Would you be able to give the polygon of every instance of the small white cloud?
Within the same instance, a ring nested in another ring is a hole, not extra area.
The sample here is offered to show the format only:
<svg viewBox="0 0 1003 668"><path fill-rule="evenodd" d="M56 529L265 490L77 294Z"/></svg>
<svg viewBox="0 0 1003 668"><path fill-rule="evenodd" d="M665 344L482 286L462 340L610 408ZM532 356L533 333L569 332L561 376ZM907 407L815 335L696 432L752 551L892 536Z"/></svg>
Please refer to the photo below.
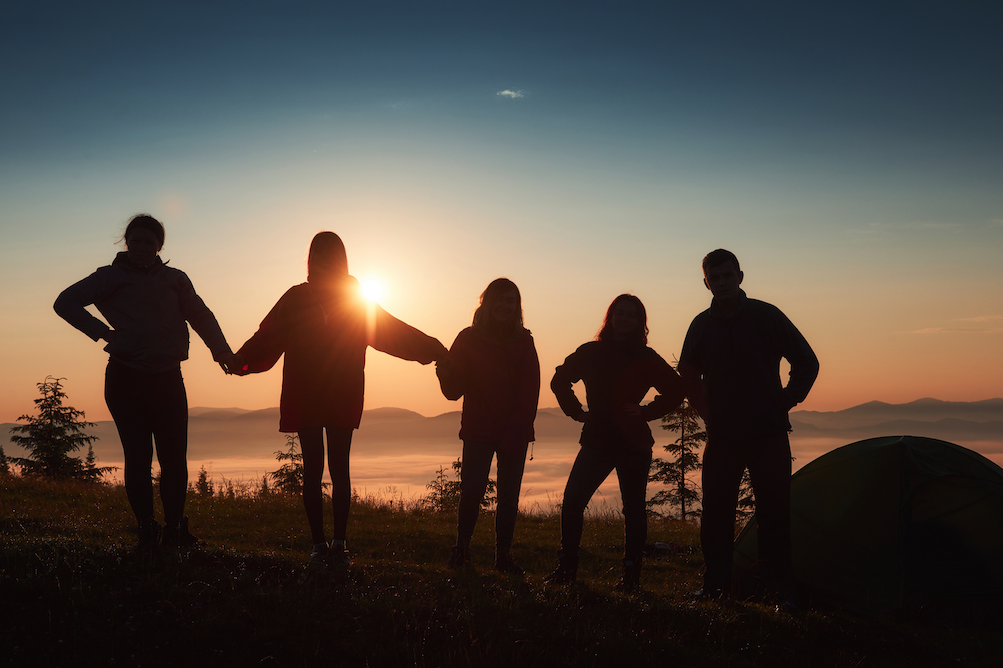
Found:
<svg viewBox="0 0 1003 668"><path fill-rule="evenodd" d="M506 89L502 91L497 92L496 95L512 99L516 99L526 97L522 91L515 91Z"/></svg>

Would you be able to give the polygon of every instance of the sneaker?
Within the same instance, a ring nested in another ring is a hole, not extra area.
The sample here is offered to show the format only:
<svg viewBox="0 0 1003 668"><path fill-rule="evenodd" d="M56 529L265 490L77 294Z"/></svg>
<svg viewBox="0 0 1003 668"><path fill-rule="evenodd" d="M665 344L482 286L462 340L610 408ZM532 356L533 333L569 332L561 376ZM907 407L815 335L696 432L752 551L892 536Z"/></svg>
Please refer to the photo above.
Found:
<svg viewBox="0 0 1003 668"><path fill-rule="evenodd" d="M447 562L447 567L451 569L458 569L463 567L470 562L470 555L469 548L465 548L458 545L454 545L451 550L451 554Z"/></svg>
<svg viewBox="0 0 1003 668"><path fill-rule="evenodd" d="M330 553L330 549L327 542L321 542L313 545L310 555L309 561L311 565L323 566L327 565Z"/></svg>
<svg viewBox="0 0 1003 668"><path fill-rule="evenodd" d="M700 589L693 593L693 599L697 601L704 601L717 600L723 598L724 594L723 590L720 588L709 588L705 587L705 588Z"/></svg>
<svg viewBox="0 0 1003 668"><path fill-rule="evenodd" d="M564 555L559 553L557 568L549 575L544 578L544 584L565 585L575 584L577 578L578 558L577 556Z"/></svg>
<svg viewBox="0 0 1003 668"><path fill-rule="evenodd" d="M328 553L327 562L329 566L336 566L347 567L351 565L351 558L344 541L331 541Z"/></svg>
<svg viewBox="0 0 1003 668"><path fill-rule="evenodd" d="M189 531L189 516L184 516L176 527L165 527L162 534L161 541L161 546L165 548L189 548L197 545L201 541Z"/></svg>
<svg viewBox="0 0 1003 668"><path fill-rule="evenodd" d="M641 559L632 560L624 559L623 564L623 573L619 583L615 586L616 590L626 593L634 593L640 589L639 578L641 567Z"/></svg>

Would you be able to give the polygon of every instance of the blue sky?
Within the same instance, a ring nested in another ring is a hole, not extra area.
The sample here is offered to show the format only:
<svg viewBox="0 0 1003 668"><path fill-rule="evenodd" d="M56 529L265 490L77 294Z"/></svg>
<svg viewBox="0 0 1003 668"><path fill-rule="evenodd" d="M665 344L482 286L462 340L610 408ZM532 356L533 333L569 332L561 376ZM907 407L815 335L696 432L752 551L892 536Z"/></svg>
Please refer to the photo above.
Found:
<svg viewBox="0 0 1003 668"><path fill-rule="evenodd" d="M709 302L700 282L699 259L711 249L726 246L743 258L748 292L783 308L817 348L824 371L806 407L829 411L872 399L904 401L926 396L965 401L1003 395L997 373L1003 363L1003 272L997 259L1003 236L1003 49L1001 11L994 3L455 3L353 3L345 8L306 2L112 3L7 2L0 11L0 218L4 239L0 262L4 312L18 314L0 327L8 376L0 395L4 421L29 408L33 385L49 373L66 376L96 416L104 410L98 389L104 357L98 347L57 320L49 305L59 290L110 260L127 216L147 210L166 222L165 258L189 273L236 348L286 287L303 279L305 249L314 231L332 228L345 238L353 271L383 279L388 310L448 342L468 321L478 293L497 275L509 275L521 288L546 371L595 332L606 305L618 292L635 291L649 307L654 347L668 359L677 354L689 320ZM429 414L455 407L438 397L430 371L371 356L368 406L401 405ZM275 406L278 379L217 378L197 340L185 371L193 404Z"/></svg>

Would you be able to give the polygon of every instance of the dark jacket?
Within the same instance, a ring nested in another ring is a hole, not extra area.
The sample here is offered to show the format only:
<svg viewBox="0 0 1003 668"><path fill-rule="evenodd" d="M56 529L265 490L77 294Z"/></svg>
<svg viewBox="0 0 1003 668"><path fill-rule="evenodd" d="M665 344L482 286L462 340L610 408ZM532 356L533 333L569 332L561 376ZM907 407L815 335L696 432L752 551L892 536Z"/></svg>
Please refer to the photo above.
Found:
<svg viewBox="0 0 1003 668"><path fill-rule="evenodd" d="M788 411L806 398L818 374L818 360L804 337L783 313L773 305L746 297L742 291L739 311L734 316L724 317L714 305L694 318L686 335L679 361L679 371L687 385L688 396L705 421L709 436L769 435L790 431ZM790 363L790 377L786 387L781 383L779 365L782 357Z"/></svg>
<svg viewBox="0 0 1003 668"><path fill-rule="evenodd" d="M458 334L450 350L449 358L452 364L449 372L439 372L440 387L446 399L455 400L464 397L459 437L463 440L498 444L499 449L509 452L524 451L528 443L535 440L534 423L540 394L540 372L539 361L531 333L524 329L511 338L499 338L474 327L468 327Z"/></svg>
<svg viewBox="0 0 1003 668"><path fill-rule="evenodd" d="M364 402L364 370L367 345L403 359L429 363L441 346L438 341L393 317L376 304L367 304L354 277L348 276L341 286L332 290L305 283L294 286L285 293L262 321L258 330L238 351L248 363L242 373L266 372L285 354L280 405L280 432L294 432L306 427L326 427L359 428Z"/></svg>
<svg viewBox="0 0 1003 668"><path fill-rule="evenodd" d="M648 346L611 341L594 341L582 345L556 369L551 386L563 411L573 418L583 409L572 388L573 384L581 379L585 383L589 416L583 427L580 442L582 446L597 448L613 452L649 448L655 443L647 422L661 417L675 409L685 397L684 387L678 375L667 362ZM652 402L640 408L640 415L628 415L623 407L638 405L652 387L660 393Z"/></svg>
<svg viewBox="0 0 1003 668"><path fill-rule="evenodd" d="M152 266L144 269L135 267L128 261L126 252L120 252L111 265L99 268L94 273L64 290L53 303L56 313L96 342L113 328L116 337L103 348L113 359L137 370L155 373L176 370L189 353L189 332L186 322L190 324L204 341L217 361L230 349L215 317L196 293L186 273L165 265L158 257ZM108 324L95 317L84 307L95 305Z"/></svg>

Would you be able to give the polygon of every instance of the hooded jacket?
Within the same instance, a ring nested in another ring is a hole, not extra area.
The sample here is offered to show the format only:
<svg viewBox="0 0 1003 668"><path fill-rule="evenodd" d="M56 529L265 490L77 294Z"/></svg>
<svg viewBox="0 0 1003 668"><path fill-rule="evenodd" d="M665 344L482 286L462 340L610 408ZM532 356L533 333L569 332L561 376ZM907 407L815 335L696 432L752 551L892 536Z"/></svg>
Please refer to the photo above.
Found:
<svg viewBox="0 0 1003 668"><path fill-rule="evenodd" d="M189 357L189 323L204 341L218 362L230 349L215 317L195 291L191 282L184 272L168 266L158 257L149 268L139 268L129 262L127 252L119 252L111 265L102 267L62 292L54 302L54 311L69 323L96 342L114 329L114 340L103 348L112 359L137 370L154 373L170 371L179 368L180 362ZM88 312L85 307L94 304L108 324Z"/></svg>
<svg viewBox="0 0 1003 668"><path fill-rule="evenodd" d="M280 405L280 432L295 432L307 427L336 427L358 429L364 404L364 371L367 346L403 359L429 363L442 347L439 342L397 319L375 304L368 304L362 296L358 281L347 275L340 285L328 288L307 282L291 287L278 301L261 323L258 330L238 351L247 363L241 374L263 372L273 367L281 356L285 354Z"/></svg>
<svg viewBox="0 0 1003 668"><path fill-rule="evenodd" d="M461 440L497 444L500 449L510 453L524 451L528 443L535 440L534 423L540 394L540 367L533 337L529 331L524 329L511 338L500 338L474 327L468 327L459 333L450 349L451 370L447 373L437 368L441 390L446 399L457 400L463 396L463 404L459 436Z"/></svg>

